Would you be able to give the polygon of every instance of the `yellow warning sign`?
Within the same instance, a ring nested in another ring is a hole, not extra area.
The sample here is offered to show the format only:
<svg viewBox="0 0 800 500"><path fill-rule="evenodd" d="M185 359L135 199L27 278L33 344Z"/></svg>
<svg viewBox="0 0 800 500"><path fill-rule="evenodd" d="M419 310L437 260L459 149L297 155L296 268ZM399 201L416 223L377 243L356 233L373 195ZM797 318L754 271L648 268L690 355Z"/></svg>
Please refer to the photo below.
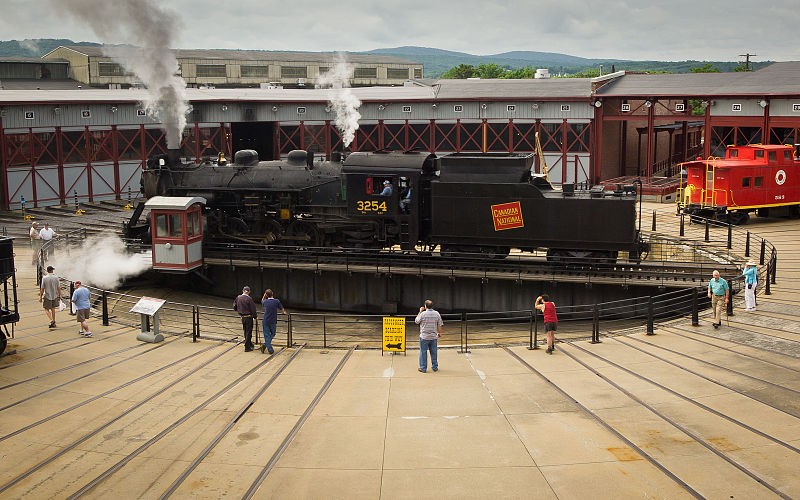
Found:
<svg viewBox="0 0 800 500"><path fill-rule="evenodd" d="M383 333L382 352L405 352L405 318L401 317L383 317Z"/></svg>

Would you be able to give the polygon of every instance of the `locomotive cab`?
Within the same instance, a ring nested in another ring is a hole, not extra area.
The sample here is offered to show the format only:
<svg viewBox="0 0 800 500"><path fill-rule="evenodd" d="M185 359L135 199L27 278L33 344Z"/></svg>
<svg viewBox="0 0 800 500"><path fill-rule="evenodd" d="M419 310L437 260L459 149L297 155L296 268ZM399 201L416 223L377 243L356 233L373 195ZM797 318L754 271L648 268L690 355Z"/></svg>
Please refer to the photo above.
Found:
<svg viewBox="0 0 800 500"><path fill-rule="evenodd" d="M389 244L399 244L403 250L412 250L419 240L421 225L426 219L424 214L425 206L421 202L425 197L420 195L429 189L429 179L435 175L435 156L427 153L353 153L346 160L343 167L347 197L347 215L355 219L373 220L377 241Z"/></svg>

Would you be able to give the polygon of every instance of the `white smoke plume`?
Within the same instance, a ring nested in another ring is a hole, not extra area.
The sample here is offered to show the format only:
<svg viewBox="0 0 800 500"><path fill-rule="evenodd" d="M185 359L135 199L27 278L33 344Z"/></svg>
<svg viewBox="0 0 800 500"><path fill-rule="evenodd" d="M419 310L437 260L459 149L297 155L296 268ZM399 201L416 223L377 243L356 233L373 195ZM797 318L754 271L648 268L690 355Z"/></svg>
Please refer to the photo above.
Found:
<svg viewBox="0 0 800 500"><path fill-rule="evenodd" d="M24 40L17 42L21 48L29 52L34 56L39 56L39 47L35 40L29 39Z"/></svg>
<svg viewBox="0 0 800 500"><path fill-rule="evenodd" d="M335 125L342 135L342 140L345 147L349 146L354 139L356 131L359 127L358 120L362 117L358 110L362 102L350 91L349 82L353 76L354 66L348 63L344 55L338 52L331 68L318 79L317 88L329 88L329 104L336 114Z"/></svg>
<svg viewBox="0 0 800 500"><path fill-rule="evenodd" d="M138 275L152 267L147 253L137 254L131 254L126 251L125 245L119 237L110 235L88 237L83 243L79 249L57 249L53 257L48 260L48 264L54 266L58 275L69 280L80 280L85 284L105 289L115 289L124 278Z"/></svg>
<svg viewBox="0 0 800 500"><path fill-rule="evenodd" d="M182 133L185 127L188 108L185 81L177 74L179 67L172 47L177 31L182 27L177 14L158 5L155 0L79 0L59 1L51 0L54 7L68 12L88 25L107 44L116 43L129 44L125 46L104 47L104 52L127 70L137 76L148 90L149 98L144 104L149 114L164 124L168 148L175 149L180 148Z"/></svg>

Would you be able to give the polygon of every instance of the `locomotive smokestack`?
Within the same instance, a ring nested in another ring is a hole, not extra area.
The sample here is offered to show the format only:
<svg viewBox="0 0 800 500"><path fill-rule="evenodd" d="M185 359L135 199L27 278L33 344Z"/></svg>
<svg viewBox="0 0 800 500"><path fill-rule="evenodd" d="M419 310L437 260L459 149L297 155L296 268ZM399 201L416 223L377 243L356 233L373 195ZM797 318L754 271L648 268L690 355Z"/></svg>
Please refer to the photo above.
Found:
<svg viewBox="0 0 800 500"><path fill-rule="evenodd" d="M167 149L167 160L168 166L178 166L181 162L181 149Z"/></svg>

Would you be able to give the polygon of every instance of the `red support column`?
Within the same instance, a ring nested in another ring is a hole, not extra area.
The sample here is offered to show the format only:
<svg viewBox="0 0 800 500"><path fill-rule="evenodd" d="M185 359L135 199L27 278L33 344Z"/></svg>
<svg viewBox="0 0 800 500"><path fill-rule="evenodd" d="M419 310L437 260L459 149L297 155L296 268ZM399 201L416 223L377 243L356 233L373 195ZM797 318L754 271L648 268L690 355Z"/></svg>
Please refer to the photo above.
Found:
<svg viewBox="0 0 800 500"><path fill-rule="evenodd" d="M57 169L58 185L60 204L66 204L66 190L64 174L64 165L65 161L63 147L63 134L61 126L55 128L56 137L57 159L58 165Z"/></svg>
<svg viewBox="0 0 800 500"><path fill-rule="evenodd" d="M114 187L115 199L120 200L121 198L121 179L119 167L118 137L117 125L112 125L111 129L112 152L114 175Z"/></svg>
<svg viewBox="0 0 800 500"><path fill-rule="evenodd" d="M710 102L708 102L705 111L704 119L703 140L703 158L707 158L710 156L711 134L712 136L710 113L710 109L711 107Z"/></svg>
<svg viewBox="0 0 800 500"><path fill-rule="evenodd" d="M305 150L305 128L304 121L301 120L300 122L299 129L300 139L299 146L300 144L300 149Z"/></svg>
<svg viewBox="0 0 800 500"><path fill-rule="evenodd" d="M762 139L762 143L766 144L770 144L771 140L770 131L770 115L769 111L770 107L769 101L764 101L768 104L762 109L764 110L763 117Z"/></svg>
<svg viewBox="0 0 800 500"><path fill-rule="evenodd" d="M592 143L590 146L590 174L589 184L599 184L602 176L602 165L603 121L604 114L602 106L598 107L594 106L594 122L592 125L594 128L592 136Z"/></svg>
<svg viewBox="0 0 800 500"><path fill-rule="evenodd" d="M513 118L509 118L508 125L508 137L507 152L512 153L514 150L514 127Z"/></svg>
<svg viewBox="0 0 800 500"><path fill-rule="evenodd" d="M38 207L38 200L36 171L36 167L34 157L35 157L33 145L33 135L32 128L28 128L28 148L29 156L28 160L30 168L32 195L33 200L32 201L34 207Z"/></svg>
<svg viewBox="0 0 800 500"><path fill-rule="evenodd" d="M281 144L280 143L281 136L280 135L280 122L275 121L273 127L273 148L272 159L280 159Z"/></svg>
<svg viewBox="0 0 800 500"><path fill-rule="evenodd" d="M84 135L85 147L87 164L86 168L88 201L93 202L92 165L92 137L88 125L85 126Z"/></svg>
<svg viewBox="0 0 800 500"><path fill-rule="evenodd" d="M488 130L487 132L488 126L487 120L485 117L482 121L482 152L485 153L487 152L487 138Z"/></svg>
<svg viewBox="0 0 800 500"><path fill-rule="evenodd" d="M8 191L8 168L6 155L7 147L7 143L4 129L2 116L0 116L0 166L3 168L0 171L0 175L2 175L3 205L3 209L10 209L10 195Z"/></svg>
<svg viewBox="0 0 800 500"><path fill-rule="evenodd" d="M653 150L654 140L654 110L655 106L653 105L647 108L648 113L647 117L646 158L646 177L652 177L652 172L654 152Z"/></svg>
<svg viewBox="0 0 800 500"><path fill-rule="evenodd" d="M330 120L326 120L324 125L325 143L324 145L325 149L325 158L327 162L331 160L332 147L330 138L331 136L331 124Z"/></svg>
<svg viewBox="0 0 800 500"><path fill-rule="evenodd" d="M199 123L195 122L194 124L195 144L195 162L199 164L202 150L201 143L201 137Z"/></svg>
<svg viewBox="0 0 800 500"><path fill-rule="evenodd" d="M408 151L409 147L409 121L407 118L405 121L404 119L403 134L403 149L404 151Z"/></svg>
<svg viewBox="0 0 800 500"><path fill-rule="evenodd" d="M141 124L139 132L140 136L140 140L141 160L140 168L143 172L146 166L147 155L146 140L146 133L144 124Z"/></svg>
<svg viewBox="0 0 800 500"><path fill-rule="evenodd" d="M429 128L429 152L434 154L437 150L436 137L436 129L437 127L435 119L430 119Z"/></svg>
<svg viewBox="0 0 800 500"><path fill-rule="evenodd" d="M563 119L561 126L561 152L562 160L561 158L562 174L562 185L567 179L568 148L568 123L566 119Z"/></svg>
<svg viewBox="0 0 800 500"><path fill-rule="evenodd" d="M456 136L456 152L461 152L461 142L460 140L462 132L462 128L461 119L457 119L456 122L455 130Z"/></svg>
<svg viewBox="0 0 800 500"><path fill-rule="evenodd" d="M385 147L384 142L384 121L382 120L378 120L377 127L377 147L380 151Z"/></svg>

